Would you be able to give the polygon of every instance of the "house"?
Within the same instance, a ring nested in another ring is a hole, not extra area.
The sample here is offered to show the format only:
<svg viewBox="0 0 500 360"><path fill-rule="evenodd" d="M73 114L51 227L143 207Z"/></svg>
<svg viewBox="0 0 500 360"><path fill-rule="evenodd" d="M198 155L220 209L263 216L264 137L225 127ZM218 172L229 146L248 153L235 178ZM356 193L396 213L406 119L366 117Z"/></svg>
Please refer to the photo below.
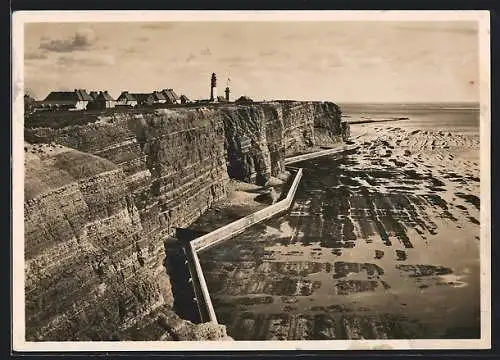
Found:
<svg viewBox="0 0 500 360"><path fill-rule="evenodd" d="M153 100L155 104L163 104L167 102L167 100L165 96L164 96L162 92L154 91L152 94Z"/></svg>
<svg viewBox="0 0 500 360"><path fill-rule="evenodd" d="M107 91L100 91L96 98L95 102L97 103L97 107L101 109L115 108L116 102Z"/></svg>
<svg viewBox="0 0 500 360"><path fill-rule="evenodd" d="M87 106L92 99L85 89L76 89L72 92L68 91L53 91L44 99L42 103L50 108L62 109L77 110L85 110Z"/></svg>
<svg viewBox="0 0 500 360"><path fill-rule="evenodd" d="M24 109L25 113L27 113L31 112L36 108L37 102L34 98L27 94L25 94L24 97Z"/></svg>
<svg viewBox="0 0 500 360"><path fill-rule="evenodd" d="M138 105L138 101L137 100L132 94L127 91L123 91L118 98L116 104L118 106L123 106L134 107Z"/></svg>
<svg viewBox="0 0 500 360"><path fill-rule="evenodd" d="M180 98L180 100L182 104L186 104L191 102L189 98L185 95L181 95Z"/></svg>
<svg viewBox="0 0 500 360"><path fill-rule="evenodd" d="M114 108L116 104L116 101L109 95L108 91L92 91L88 94L92 99L92 101L88 103L87 109L101 109Z"/></svg>
<svg viewBox="0 0 500 360"><path fill-rule="evenodd" d="M97 91L91 91L89 94L89 96L93 99L91 100L96 101L99 94L99 92Z"/></svg>
<svg viewBox="0 0 500 360"><path fill-rule="evenodd" d="M246 104L253 103L253 100L247 96L242 96L236 100L235 103L240 104Z"/></svg>
<svg viewBox="0 0 500 360"><path fill-rule="evenodd" d="M217 96L217 102L226 102L226 98L223 96Z"/></svg>
<svg viewBox="0 0 500 360"><path fill-rule="evenodd" d="M178 95L175 93L173 89L163 89L161 92L164 96L166 99L166 103L169 104L178 104L180 103L180 99Z"/></svg>
<svg viewBox="0 0 500 360"><path fill-rule="evenodd" d="M137 100L137 106L152 106L155 102L154 98L152 93L132 93L133 97Z"/></svg>

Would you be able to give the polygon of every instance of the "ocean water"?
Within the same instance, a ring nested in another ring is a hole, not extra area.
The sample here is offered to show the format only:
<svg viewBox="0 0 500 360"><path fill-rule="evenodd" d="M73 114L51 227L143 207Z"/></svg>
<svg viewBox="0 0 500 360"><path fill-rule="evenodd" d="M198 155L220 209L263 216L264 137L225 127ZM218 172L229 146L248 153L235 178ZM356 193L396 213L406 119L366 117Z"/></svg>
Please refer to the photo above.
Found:
<svg viewBox="0 0 500 360"><path fill-rule="evenodd" d="M398 126L409 127L442 129L447 131L471 133L479 132L480 124L480 113L479 106L463 104L431 104L409 105L396 105L392 104L376 105L358 105L348 104L341 107L343 114L348 116L353 119L407 117L409 120L398 122Z"/></svg>
<svg viewBox="0 0 500 360"><path fill-rule="evenodd" d="M479 256L478 195L471 185L479 181L477 174L455 172L446 184L440 184L444 173L426 158L413 158L419 167L406 169L401 157L393 154L381 163L381 158L373 153L383 145L371 142L352 153L313 159L293 165L304 168L304 175L290 212L256 225L236 237L200 253L200 260L219 321L227 326L229 335L238 340L280 340L455 338L480 338L479 313ZM437 130L475 136L479 129L479 112L477 108L437 107L365 106L343 107L343 113L352 117L407 117L411 120L384 123L392 127ZM355 132L365 127L378 127L377 123L353 125ZM450 168L460 160L457 156L450 163Z"/></svg>

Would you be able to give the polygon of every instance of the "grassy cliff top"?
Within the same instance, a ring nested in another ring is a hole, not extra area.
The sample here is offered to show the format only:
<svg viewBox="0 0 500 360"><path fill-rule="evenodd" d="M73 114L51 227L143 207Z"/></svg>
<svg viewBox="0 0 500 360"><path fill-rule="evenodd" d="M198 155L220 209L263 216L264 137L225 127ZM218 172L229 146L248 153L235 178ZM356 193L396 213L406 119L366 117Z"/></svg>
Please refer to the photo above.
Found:
<svg viewBox="0 0 500 360"><path fill-rule="evenodd" d="M43 193L63 186L81 179L93 176L100 173L117 169L115 164L103 158L58 145L50 144L39 144L33 145L25 143L25 185L24 189L25 197L25 201L29 200Z"/></svg>

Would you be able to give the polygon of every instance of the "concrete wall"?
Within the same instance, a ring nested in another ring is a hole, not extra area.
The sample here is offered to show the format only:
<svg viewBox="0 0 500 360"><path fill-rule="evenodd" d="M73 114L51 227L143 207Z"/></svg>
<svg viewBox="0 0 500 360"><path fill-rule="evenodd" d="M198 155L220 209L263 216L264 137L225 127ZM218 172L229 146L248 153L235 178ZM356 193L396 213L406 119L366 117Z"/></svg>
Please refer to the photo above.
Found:
<svg viewBox="0 0 500 360"><path fill-rule="evenodd" d="M210 322L218 324L215 312L204 276L197 253L189 242L186 246L186 251L188 258L189 269L192 277L194 291L197 301L201 322ZM189 261L190 258L193 261Z"/></svg>
<svg viewBox="0 0 500 360"><path fill-rule="evenodd" d="M188 256L193 259L189 269L195 273L192 273L193 283L199 306L203 306L202 301L206 307L206 311L200 311L201 320L217 324L217 319L199 260L197 253L198 252L232 237L242 232L251 226L255 224L271 217L279 213L287 210L291 207L294 197L302 176L302 168L298 168L293 182L285 199L247 216L193 240L186 246L186 252L189 252ZM205 313L207 318L202 318Z"/></svg>
<svg viewBox="0 0 500 360"><path fill-rule="evenodd" d="M271 217L283 211L286 211L291 205L302 175L302 168L298 169L293 182L289 190L286 198L276 203L256 212L222 227L214 231L197 238L191 241L191 245L196 252L198 252L225 240L238 234L255 224Z"/></svg>

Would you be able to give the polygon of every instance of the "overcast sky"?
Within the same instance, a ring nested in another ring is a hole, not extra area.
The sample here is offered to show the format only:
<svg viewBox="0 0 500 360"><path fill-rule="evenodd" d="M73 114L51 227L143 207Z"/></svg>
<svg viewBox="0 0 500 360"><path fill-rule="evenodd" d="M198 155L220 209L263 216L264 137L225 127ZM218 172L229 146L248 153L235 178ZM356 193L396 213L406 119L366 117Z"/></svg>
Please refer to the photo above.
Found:
<svg viewBox="0 0 500 360"><path fill-rule="evenodd" d="M83 87L88 90L108 90L116 98L123 89L135 92L148 92L165 88L174 88L178 94L184 94L193 99L209 98L210 73L217 72L219 92L221 96L227 80L231 79L232 96L247 95L255 99L330 100L340 102L412 102L479 101L478 78L478 41L477 24L473 22L331 22L217 22L111 23L29 24L25 25L25 89L39 99L43 99L51 90L70 90Z"/></svg>

